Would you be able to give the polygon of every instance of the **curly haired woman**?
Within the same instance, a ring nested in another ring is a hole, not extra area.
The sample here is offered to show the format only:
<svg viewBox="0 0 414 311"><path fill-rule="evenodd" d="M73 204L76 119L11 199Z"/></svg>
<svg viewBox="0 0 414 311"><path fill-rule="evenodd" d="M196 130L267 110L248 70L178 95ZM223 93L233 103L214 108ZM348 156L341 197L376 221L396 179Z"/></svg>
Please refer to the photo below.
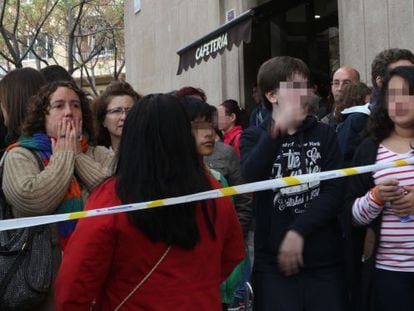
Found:
<svg viewBox="0 0 414 311"><path fill-rule="evenodd" d="M107 148L89 146L86 139L92 136L92 123L88 100L82 91L74 84L70 82L55 82L43 87L29 104L26 120L23 125L22 135L15 144L9 146L5 155L3 182L2 186L6 198L12 207L14 217L34 216L61 213L74 212L83 210L83 204L92 189L110 174L109 166L113 157ZM77 221L70 221L51 226L53 250L54 276L60 263L61 253L75 228ZM51 309L53 294L52 292L43 306L36 306L36 310ZM44 169L39 168L38 157L43 163Z"/></svg>

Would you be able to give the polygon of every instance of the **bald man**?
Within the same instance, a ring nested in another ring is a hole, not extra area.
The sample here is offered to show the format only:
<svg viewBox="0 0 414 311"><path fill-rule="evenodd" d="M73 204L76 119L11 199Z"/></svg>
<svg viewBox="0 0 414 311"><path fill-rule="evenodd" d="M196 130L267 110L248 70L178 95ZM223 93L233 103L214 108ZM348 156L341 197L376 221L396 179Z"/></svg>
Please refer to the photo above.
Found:
<svg viewBox="0 0 414 311"><path fill-rule="evenodd" d="M321 120L324 123L331 124L336 126L334 119L335 110L338 104L341 100L342 96L345 86L349 84L354 83L360 82L360 75L358 71L353 68L348 66L344 66L335 71L332 81L331 88L334 100L334 104L332 108L332 111Z"/></svg>

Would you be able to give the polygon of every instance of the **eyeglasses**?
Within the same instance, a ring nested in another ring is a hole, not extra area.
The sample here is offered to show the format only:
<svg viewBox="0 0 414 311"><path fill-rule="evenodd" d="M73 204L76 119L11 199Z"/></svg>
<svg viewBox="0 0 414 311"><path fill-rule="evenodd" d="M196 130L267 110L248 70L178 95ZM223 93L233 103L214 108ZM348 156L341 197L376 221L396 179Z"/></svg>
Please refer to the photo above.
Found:
<svg viewBox="0 0 414 311"><path fill-rule="evenodd" d="M111 109L107 110L107 114L112 116L116 116L118 117L122 115L124 112L126 116L127 115L131 108L129 107L118 107Z"/></svg>

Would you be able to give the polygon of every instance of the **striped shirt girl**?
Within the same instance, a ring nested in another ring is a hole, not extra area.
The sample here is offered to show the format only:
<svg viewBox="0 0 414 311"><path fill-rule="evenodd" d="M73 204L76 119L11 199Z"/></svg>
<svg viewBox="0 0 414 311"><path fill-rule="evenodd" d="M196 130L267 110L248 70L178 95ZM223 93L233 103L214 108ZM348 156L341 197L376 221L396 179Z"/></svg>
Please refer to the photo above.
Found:
<svg viewBox="0 0 414 311"><path fill-rule="evenodd" d="M370 190L366 195L355 200L352 210L354 224L359 225L368 225L382 213L382 216L379 245L376 258L376 267L381 269L404 272L414 272L414 219L404 222L393 212L392 205L388 202L382 206L375 198ZM382 169L374 172L373 177L376 185L380 184L387 179L397 179L401 187L405 186L414 187L414 165ZM380 144L377 155L376 163L404 159L413 156L413 152L403 154L399 154L389 150L384 146Z"/></svg>

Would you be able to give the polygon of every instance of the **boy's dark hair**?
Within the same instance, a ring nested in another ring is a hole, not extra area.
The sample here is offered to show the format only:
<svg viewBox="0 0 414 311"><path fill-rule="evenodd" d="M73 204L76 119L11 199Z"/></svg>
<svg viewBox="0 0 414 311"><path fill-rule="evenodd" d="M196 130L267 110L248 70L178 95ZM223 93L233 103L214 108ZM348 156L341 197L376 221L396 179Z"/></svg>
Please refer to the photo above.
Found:
<svg viewBox="0 0 414 311"><path fill-rule="evenodd" d="M287 81L291 79L294 74L298 74L308 79L309 79L310 73L308 68L306 64L300 59L287 56L279 56L270 59L261 65L259 69L257 80L260 95L266 108L270 111L272 111L272 105L267 99L265 95L267 92L278 89L280 82Z"/></svg>
<svg viewBox="0 0 414 311"><path fill-rule="evenodd" d="M384 77L386 74L388 66L392 63L396 62L400 60L406 60L410 62L414 65L414 54L410 50L406 49L393 48L389 49L383 51L376 55L372 63L371 68L371 75L372 83L375 88L379 88L376 82L376 78L379 76Z"/></svg>

